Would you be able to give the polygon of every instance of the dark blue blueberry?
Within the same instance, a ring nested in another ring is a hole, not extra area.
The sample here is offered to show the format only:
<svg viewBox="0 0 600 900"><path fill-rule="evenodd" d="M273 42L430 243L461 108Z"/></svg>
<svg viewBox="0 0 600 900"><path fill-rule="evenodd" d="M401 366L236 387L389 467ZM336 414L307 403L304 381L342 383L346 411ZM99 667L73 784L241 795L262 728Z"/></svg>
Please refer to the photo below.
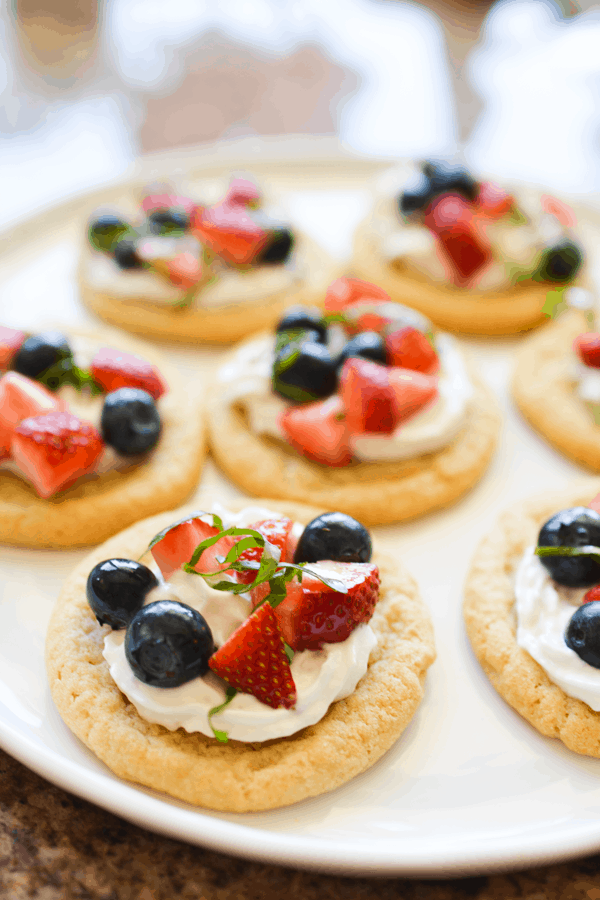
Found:
<svg viewBox="0 0 600 900"><path fill-rule="evenodd" d="M142 608L147 594L158 585L158 580L150 569L138 562L127 559L110 559L97 564L91 571L87 581L86 594L90 606L100 624L107 624L114 630L126 628L134 615Z"/></svg>
<svg viewBox="0 0 600 900"><path fill-rule="evenodd" d="M123 456L137 455L149 451L157 444L161 431L161 420L154 401L150 394L141 389L125 387L106 394L100 422L103 440Z"/></svg>
<svg viewBox="0 0 600 900"><path fill-rule="evenodd" d="M600 668L600 601L592 601L581 605L574 613L569 622L565 636L565 642L583 661L596 668Z"/></svg>
<svg viewBox="0 0 600 900"><path fill-rule="evenodd" d="M423 165L423 173L430 180L432 197L448 192L458 193L472 201L476 199L479 191L478 183L464 166L451 160L426 160Z"/></svg>
<svg viewBox="0 0 600 900"><path fill-rule="evenodd" d="M65 375L69 373L73 366L73 354L65 335L57 331L49 331L33 335L26 339L15 356L12 364L15 371L32 379L41 379L50 389L55 390L60 386Z"/></svg>
<svg viewBox="0 0 600 900"><path fill-rule="evenodd" d="M400 212L405 216L409 216L414 213L423 211L429 204L433 197L431 181L424 172L419 172L415 176L409 183L407 183L403 192L399 197L398 201Z"/></svg>
<svg viewBox="0 0 600 900"><path fill-rule="evenodd" d="M346 514L339 512L324 513L313 520L307 525L298 542L294 557L294 563L328 560L365 563L370 561L372 553L372 542L368 531L360 522Z"/></svg>
<svg viewBox="0 0 600 900"><path fill-rule="evenodd" d="M324 344L309 341L301 342L296 341L285 345L276 355L273 368L272 385L276 393L295 402L309 402L330 396L337 389L337 370L335 362Z"/></svg>
<svg viewBox="0 0 600 900"><path fill-rule="evenodd" d="M136 244L134 240L127 238L120 239L114 248L114 259L119 267L126 270L140 268L144 265L141 260L137 255L136 248Z"/></svg>
<svg viewBox="0 0 600 900"><path fill-rule="evenodd" d="M156 210L149 214L148 219L148 226L151 233L159 235L165 235L184 232L189 226L189 216L181 209L174 208L166 209Z"/></svg>
<svg viewBox="0 0 600 900"><path fill-rule="evenodd" d="M89 228L89 240L96 249L111 253L117 241L130 231L130 226L123 220L117 216L112 214L104 214L91 221Z"/></svg>
<svg viewBox="0 0 600 900"><path fill-rule="evenodd" d="M263 249L259 254L256 261L259 264L282 264L287 260L291 253L294 246L295 240L294 236L290 229L284 227L273 229L270 234L267 243Z"/></svg>
<svg viewBox="0 0 600 900"><path fill-rule="evenodd" d="M165 688L176 687L208 672L208 660L214 651L213 637L205 618L191 607L174 600L161 600L145 606L137 612L128 626L125 638L125 654L135 676L141 681L151 686Z"/></svg>
<svg viewBox="0 0 600 900"><path fill-rule="evenodd" d="M276 326L276 332L303 330L302 331L310 330L319 332L321 342L325 342L327 335L327 327L323 320L323 316L322 311L315 307L294 306L290 308Z"/></svg>
<svg viewBox="0 0 600 900"><path fill-rule="evenodd" d="M592 509L585 507L576 507L563 510L556 514L544 524L539 534L538 546L558 547L562 546L567 547L600 546L600 515ZM569 587L587 587L600 582L600 563L588 557L547 556L539 559L556 582Z"/></svg>
<svg viewBox="0 0 600 900"><path fill-rule="evenodd" d="M567 239L551 247L547 248L543 253L538 269L534 277L537 280L549 282L565 282L574 278L579 270L583 261L582 249L573 241Z"/></svg>
<svg viewBox="0 0 600 900"><path fill-rule="evenodd" d="M375 332L365 331L351 338L345 345L341 352L338 364L340 368L347 359L357 357L362 358L385 365L387 362L387 357L384 338Z"/></svg>

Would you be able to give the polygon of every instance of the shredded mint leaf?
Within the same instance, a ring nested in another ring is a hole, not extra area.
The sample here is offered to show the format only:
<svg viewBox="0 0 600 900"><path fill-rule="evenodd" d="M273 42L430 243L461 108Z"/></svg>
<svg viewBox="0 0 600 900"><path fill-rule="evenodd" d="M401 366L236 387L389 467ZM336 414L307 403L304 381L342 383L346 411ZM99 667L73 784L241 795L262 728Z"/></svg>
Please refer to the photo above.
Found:
<svg viewBox="0 0 600 900"><path fill-rule="evenodd" d="M290 665L294 657L294 651L285 641L284 644L284 649Z"/></svg>
<svg viewBox="0 0 600 900"><path fill-rule="evenodd" d="M558 556L575 557L583 556L589 557L600 563L600 548L592 545L587 545L580 547L558 546L557 547L547 546L537 546L534 553L540 557Z"/></svg>
<svg viewBox="0 0 600 900"><path fill-rule="evenodd" d="M73 362L72 356L58 361L38 375L36 379L54 392L64 385L70 385L80 392L86 387L92 396L102 393L103 389L94 379L91 373L76 366Z"/></svg>
<svg viewBox="0 0 600 900"><path fill-rule="evenodd" d="M237 689L231 686L227 686L226 691L226 698L223 703L211 709L208 714L208 721L215 737L220 743L228 743L228 733L225 731L216 730L212 723L212 717L218 714L224 710L238 693Z"/></svg>
<svg viewBox="0 0 600 900"><path fill-rule="evenodd" d="M565 287L550 289L546 296L546 300L542 309L543 313L552 319L556 318L563 311L568 308L565 298Z"/></svg>

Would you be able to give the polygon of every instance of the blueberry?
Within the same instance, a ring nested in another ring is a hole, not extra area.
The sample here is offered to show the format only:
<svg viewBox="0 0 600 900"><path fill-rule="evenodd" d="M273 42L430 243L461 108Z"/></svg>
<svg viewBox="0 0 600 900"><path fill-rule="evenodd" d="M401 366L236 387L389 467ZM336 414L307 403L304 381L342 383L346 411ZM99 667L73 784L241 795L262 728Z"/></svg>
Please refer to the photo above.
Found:
<svg viewBox="0 0 600 900"><path fill-rule="evenodd" d="M323 514L311 521L306 527L299 540L294 556L294 563L315 562L328 559L336 561L365 563L370 561L372 553L372 545L369 533L365 527L355 519L341 512L332 512Z"/></svg>
<svg viewBox="0 0 600 900"><path fill-rule="evenodd" d="M143 607L135 615L128 626L125 638L125 654L135 676L141 681L152 686L164 688L176 687L208 672L208 661L214 650L213 636L203 616L191 607L174 600L161 600Z"/></svg>
<svg viewBox="0 0 600 900"><path fill-rule="evenodd" d="M256 262L259 264L280 264L285 262L288 258L294 246L295 240L293 234L288 228L283 227L273 230L269 236L268 242L258 256Z"/></svg>
<svg viewBox="0 0 600 900"><path fill-rule="evenodd" d="M106 395L103 407L100 426L103 440L123 456L135 455L149 451L156 445L161 432L161 420L154 401L150 394L143 390L124 386Z"/></svg>
<svg viewBox="0 0 600 900"><path fill-rule="evenodd" d="M424 172L418 172L410 182L406 184L405 189L399 197L398 201L400 212L407 217L416 212L423 211L429 204L433 197L431 181Z"/></svg>
<svg viewBox="0 0 600 900"><path fill-rule="evenodd" d="M126 222L115 215L111 214L104 214L91 221L88 233L90 241L95 248L107 252L111 252L117 241L130 231L130 227Z"/></svg>
<svg viewBox="0 0 600 900"><path fill-rule="evenodd" d="M338 363L340 369L346 360L355 357L363 358L378 363L385 365L387 362L387 357L384 338L375 332L365 331L350 339L345 345L341 352Z"/></svg>
<svg viewBox="0 0 600 900"><path fill-rule="evenodd" d="M563 510L556 514L544 524L539 534L538 546L564 547L600 546L600 515L592 509L585 507L576 507ZM548 556L540 558L541 563L545 566L554 580L559 584L571 587L586 587L600 582L600 564L589 557Z"/></svg>
<svg viewBox="0 0 600 900"><path fill-rule="evenodd" d="M156 210L149 214L148 219L148 225L149 229L152 234L163 235L171 234L185 231L189 226L189 217L183 210L176 208L166 209Z"/></svg>
<svg viewBox="0 0 600 900"><path fill-rule="evenodd" d="M66 337L59 331L49 331L33 335L26 339L18 351L13 361L13 367L16 372L33 379L41 380L50 390L56 390L73 367L73 354Z"/></svg>
<svg viewBox="0 0 600 900"><path fill-rule="evenodd" d="M325 345L321 343L307 341L303 342L293 342L283 347L276 355L273 368L272 385L275 392L286 398L299 402L309 402L330 396L337 389L337 377L336 364Z"/></svg>
<svg viewBox="0 0 600 900"><path fill-rule="evenodd" d="M476 199L479 191L479 185L464 166L451 160L426 160L422 167L424 175L430 180L432 196L448 192L458 193L472 201Z"/></svg>
<svg viewBox="0 0 600 900"><path fill-rule="evenodd" d="M567 239L543 251L541 260L534 278L541 281L554 282L565 282L574 278L579 270L583 260L582 249L573 241Z"/></svg>
<svg viewBox="0 0 600 900"><path fill-rule="evenodd" d="M565 642L583 661L596 668L600 668L600 601L592 601L581 605L574 613L569 622L565 635Z"/></svg>
<svg viewBox="0 0 600 900"><path fill-rule="evenodd" d="M322 311L315 307L294 306L290 308L276 326L276 332L290 331L295 330L313 330L319 332L321 342L325 342L327 335L327 327L323 320Z"/></svg>
<svg viewBox="0 0 600 900"><path fill-rule="evenodd" d="M134 240L127 238L120 239L114 248L114 259L119 267L127 270L132 269L141 268L143 264L136 252L136 244Z"/></svg>
<svg viewBox="0 0 600 900"><path fill-rule="evenodd" d="M142 608L146 595L159 584L152 570L138 562L127 559L110 559L97 564L91 571L87 581L86 594L90 606L100 624L108 624L113 630L126 628L134 615Z"/></svg>

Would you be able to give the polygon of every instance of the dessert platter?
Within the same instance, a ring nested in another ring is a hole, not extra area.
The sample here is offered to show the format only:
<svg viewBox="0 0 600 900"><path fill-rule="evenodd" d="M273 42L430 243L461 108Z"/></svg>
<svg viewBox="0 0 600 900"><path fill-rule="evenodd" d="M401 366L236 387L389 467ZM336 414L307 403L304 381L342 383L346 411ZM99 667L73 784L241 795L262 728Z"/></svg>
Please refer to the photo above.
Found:
<svg viewBox="0 0 600 900"><path fill-rule="evenodd" d="M493 533L496 547L505 539L497 518L507 507L518 517L527 497L544 494L538 529L559 510L590 504L600 489L598 483L530 428L513 405L509 388L516 354L526 338L453 337L494 402L487 414L503 416L496 447L470 488L445 506L406 521L360 519L373 541L373 559L344 563L362 572L367 619L355 621L351 634L316 650L302 649L293 627L283 639L295 656L277 651L278 707L247 693L248 684L213 622L205 663L210 671L196 679L222 691L207 696L204 713L193 713L210 734L175 729L139 716L137 687L125 660L134 654L134 624L145 611L170 599L170 582L187 591L183 604L206 593L203 577L181 570L182 563L197 567L193 554L175 561L181 574L174 573L170 525L192 521L194 529L218 529L195 541L222 540L225 526L253 531L273 518L297 523L270 535L281 551L277 565L307 564L306 589L322 598L340 587L320 581L339 577L341 563L329 548L309 563L289 540L299 536L303 525L340 506L266 491L263 484L252 490L209 457L196 492L183 507L126 523L116 511L109 543L91 550L73 546L60 552L5 543L0 560L0 746L37 772L67 790L155 832L234 855L278 864L356 875L440 877L530 865L595 852L600 848L600 760L536 730L487 677L466 634L461 613L465 584L483 534ZM52 326L66 335L99 327L79 298L76 281L83 237L92 209L117 206L120 196L179 167L193 183L250 170L289 205L302 231L336 256L326 232L336 233L341 269L351 257L353 234L370 210L370 185L392 162L352 158L328 140L299 141L265 141L259 162L245 144L152 159L131 181L45 211L6 232L0 250L0 321L4 327L34 336L50 304ZM261 721L289 721L293 690L302 691L302 661L342 652L369 629L377 634L381 657L371 647L367 672L344 692L333 687L329 711L296 732L272 736L235 734L243 713L239 696L261 708ZM120 622L102 604L102 592L90 574L105 562L124 559L127 571L142 572L142 602ZM179 346L159 353L189 386L213 378L232 350ZM265 620L269 636L294 622L288 589L300 590L292 576L279 612L263 603L243 621ZM169 784L168 771L205 754L210 755L213 773ZM212 552L212 565L236 569L227 553ZM250 478L256 465L249 456L236 462ZM306 463L305 451L291 446L287 459ZM230 698L223 682L239 692L224 709L207 715ZM379 569L381 599L374 605L375 567ZM144 691L168 693L137 678ZM112 656L119 689L103 653ZM356 464L330 467L333 474L355 468ZM187 682L171 690L187 692ZM169 723L178 727L181 711Z"/></svg>

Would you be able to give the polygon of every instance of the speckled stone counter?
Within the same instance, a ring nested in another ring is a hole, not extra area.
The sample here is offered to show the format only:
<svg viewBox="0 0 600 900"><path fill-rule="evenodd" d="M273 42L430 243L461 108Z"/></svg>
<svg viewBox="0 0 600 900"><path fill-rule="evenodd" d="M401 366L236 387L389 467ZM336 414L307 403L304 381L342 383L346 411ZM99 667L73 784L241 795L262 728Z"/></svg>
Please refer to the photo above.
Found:
<svg viewBox="0 0 600 900"><path fill-rule="evenodd" d="M285 897L289 900L486 900L600 900L600 854L572 862L515 873L449 880L355 879L303 872L240 860L151 834L56 788L0 750L0 897L12 900L206 900L258 900Z"/></svg>

